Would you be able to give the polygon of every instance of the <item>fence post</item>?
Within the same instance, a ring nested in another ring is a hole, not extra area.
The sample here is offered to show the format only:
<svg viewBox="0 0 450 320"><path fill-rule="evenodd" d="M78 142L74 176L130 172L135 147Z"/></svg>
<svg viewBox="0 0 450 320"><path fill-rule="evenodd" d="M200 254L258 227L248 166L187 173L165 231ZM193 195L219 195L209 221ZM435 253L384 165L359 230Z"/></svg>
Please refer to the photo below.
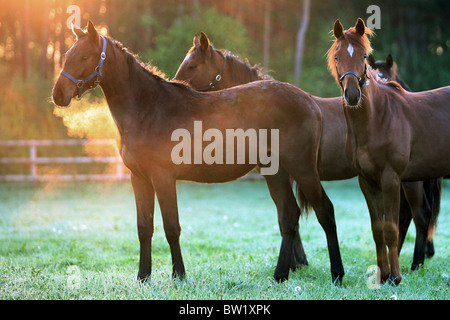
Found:
<svg viewBox="0 0 450 320"><path fill-rule="evenodd" d="M33 140L30 144L30 161L31 159L30 168L31 180L33 180L33 181L37 179L37 160L36 162L37 156L37 149L36 145Z"/></svg>
<svg viewBox="0 0 450 320"><path fill-rule="evenodd" d="M107 139L92 140L80 139L67 140L0 140L0 147L25 147L29 149L29 155L22 157L0 157L0 165L22 165L29 166L29 174L22 174L0 175L0 181L18 181L61 180L65 181L78 180L108 180L110 179L125 180L130 176L123 165L122 160L118 154L114 156L91 156L69 157L39 157L36 150L41 147L85 145L89 143L96 145L114 145L116 141ZM86 163L110 163L116 165L116 172L112 174L56 174L39 174L39 165L44 164L84 164Z"/></svg>
<svg viewBox="0 0 450 320"><path fill-rule="evenodd" d="M124 178L124 174L123 167L121 162L117 162L117 168L116 166L117 170L117 179L119 180L123 180Z"/></svg>

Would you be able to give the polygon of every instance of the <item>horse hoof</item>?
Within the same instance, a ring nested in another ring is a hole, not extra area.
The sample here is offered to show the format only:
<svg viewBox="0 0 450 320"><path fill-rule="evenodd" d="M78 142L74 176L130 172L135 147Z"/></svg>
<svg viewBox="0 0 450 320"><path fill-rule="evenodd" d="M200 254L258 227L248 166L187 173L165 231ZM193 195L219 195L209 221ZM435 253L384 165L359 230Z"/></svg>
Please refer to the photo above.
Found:
<svg viewBox="0 0 450 320"><path fill-rule="evenodd" d="M433 257L435 253L434 246L433 242L426 241L425 254L425 258L429 259Z"/></svg>
<svg viewBox="0 0 450 320"><path fill-rule="evenodd" d="M418 270L423 267L424 264L422 263L418 263L420 264L412 264L411 266L411 270L414 271Z"/></svg>
<svg viewBox="0 0 450 320"><path fill-rule="evenodd" d="M288 274L284 275L274 275L274 279L277 283L281 283L287 280L288 280Z"/></svg>
<svg viewBox="0 0 450 320"><path fill-rule="evenodd" d="M391 285L395 286L399 285L402 279L402 277L399 273L399 275L394 275L390 274L388 280L389 285Z"/></svg>
<svg viewBox="0 0 450 320"><path fill-rule="evenodd" d="M295 271L300 269L305 266L308 266L308 262L306 261L307 262L299 261L301 262L297 261L295 263L291 265L290 269L293 271Z"/></svg>
<svg viewBox="0 0 450 320"><path fill-rule="evenodd" d="M144 283L148 281L151 277L151 275L149 274L140 274L140 272L137 276L137 281L140 283Z"/></svg>
<svg viewBox="0 0 450 320"><path fill-rule="evenodd" d="M342 286L342 281L345 273L343 272L338 272L340 273L334 272L332 272L332 281L334 285L338 286Z"/></svg>
<svg viewBox="0 0 450 320"><path fill-rule="evenodd" d="M175 272L175 270L172 274L172 278L174 279L183 280L185 279L185 275L186 275L184 271L182 272Z"/></svg>

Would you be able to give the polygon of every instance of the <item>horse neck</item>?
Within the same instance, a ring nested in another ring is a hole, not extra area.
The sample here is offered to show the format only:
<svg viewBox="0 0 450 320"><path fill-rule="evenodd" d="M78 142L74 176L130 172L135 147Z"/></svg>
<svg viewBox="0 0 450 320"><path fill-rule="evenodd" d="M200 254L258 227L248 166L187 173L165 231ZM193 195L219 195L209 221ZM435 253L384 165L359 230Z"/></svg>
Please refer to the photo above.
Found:
<svg viewBox="0 0 450 320"><path fill-rule="evenodd" d="M361 92L362 96L360 106L356 107L352 107L344 106L344 111L347 123L347 132L349 136L357 136L359 142L367 141L375 133L380 124L381 118L380 114L384 114L380 110L376 110L379 105L376 101L380 101L383 94L382 90L377 82L373 80L371 80L369 85L362 88Z"/></svg>
<svg viewBox="0 0 450 320"><path fill-rule="evenodd" d="M152 77L147 75L137 61L130 62L129 54L118 48L112 43L107 52L107 58L104 65L104 74L100 84L111 112L113 118L119 130L122 139L129 134L131 130L136 130L134 120L145 109L147 114L153 112L155 109L154 103L157 99L158 89L157 81ZM143 98L146 96L150 97L147 99Z"/></svg>
<svg viewBox="0 0 450 320"><path fill-rule="evenodd" d="M226 71L228 75L227 79L228 87L230 87L247 83L255 81L262 80L266 79L266 76L258 71L255 67L251 67L246 63L238 59L234 56L227 54L225 56L227 60L227 66Z"/></svg>

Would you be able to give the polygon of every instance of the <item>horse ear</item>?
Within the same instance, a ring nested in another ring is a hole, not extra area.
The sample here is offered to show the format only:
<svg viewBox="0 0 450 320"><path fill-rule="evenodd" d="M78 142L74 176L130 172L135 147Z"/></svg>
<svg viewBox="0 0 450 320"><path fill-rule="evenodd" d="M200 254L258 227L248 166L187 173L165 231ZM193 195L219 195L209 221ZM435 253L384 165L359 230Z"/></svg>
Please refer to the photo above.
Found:
<svg viewBox="0 0 450 320"><path fill-rule="evenodd" d="M357 22L355 26L356 32L361 36L363 36L365 33L366 28L364 22L361 18L358 18Z"/></svg>
<svg viewBox="0 0 450 320"><path fill-rule="evenodd" d="M91 21L89 19L87 30L88 30L88 34L92 40L97 41L99 40L99 36L97 30L96 31L95 27Z"/></svg>
<svg viewBox="0 0 450 320"><path fill-rule="evenodd" d="M72 21L71 26L71 28L73 33L77 38L77 39L85 35L85 33L80 29L76 27L73 23Z"/></svg>
<svg viewBox="0 0 450 320"><path fill-rule="evenodd" d="M342 25L339 19L337 19L334 24L333 31L333 33L336 39L338 39L343 36L343 32L344 30Z"/></svg>
<svg viewBox="0 0 450 320"><path fill-rule="evenodd" d="M199 38L197 34L195 34L193 40L193 46L195 46L199 44L200 44L200 42Z"/></svg>
<svg viewBox="0 0 450 320"><path fill-rule="evenodd" d="M372 67L374 66L376 61L373 55L371 54L370 54L367 59L369 65Z"/></svg>
<svg viewBox="0 0 450 320"><path fill-rule="evenodd" d="M207 36L204 32L201 32L200 39L200 43L202 52L205 54L207 53L210 45L210 42Z"/></svg>
<svg viewBox="0 0 450 320"><path fill-rule="evenodd" d="M386 59L386 63L389 68L392 68L394 62L393 58L391 54L389 54Z"/></svg>

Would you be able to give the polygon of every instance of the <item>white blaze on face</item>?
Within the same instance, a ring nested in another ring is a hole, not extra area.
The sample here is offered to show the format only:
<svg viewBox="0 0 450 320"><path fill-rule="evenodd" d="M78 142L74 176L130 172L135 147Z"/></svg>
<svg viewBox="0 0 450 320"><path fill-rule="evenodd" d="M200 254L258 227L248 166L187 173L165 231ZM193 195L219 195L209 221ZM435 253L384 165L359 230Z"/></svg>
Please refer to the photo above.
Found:
<svg viewBox="0 0 450 320"><path fill-rule="evenodd" d="M184 62L188 62L191 58L191 54L190 54L186 56L184 60Z"/></svg>
<svg viewBox="0 0 450 320"><path fill-rule="evenodd" d="M354 49L350 43L347 49L347 50L350 55L350 57L352 57L354 50Z"/></svg>

